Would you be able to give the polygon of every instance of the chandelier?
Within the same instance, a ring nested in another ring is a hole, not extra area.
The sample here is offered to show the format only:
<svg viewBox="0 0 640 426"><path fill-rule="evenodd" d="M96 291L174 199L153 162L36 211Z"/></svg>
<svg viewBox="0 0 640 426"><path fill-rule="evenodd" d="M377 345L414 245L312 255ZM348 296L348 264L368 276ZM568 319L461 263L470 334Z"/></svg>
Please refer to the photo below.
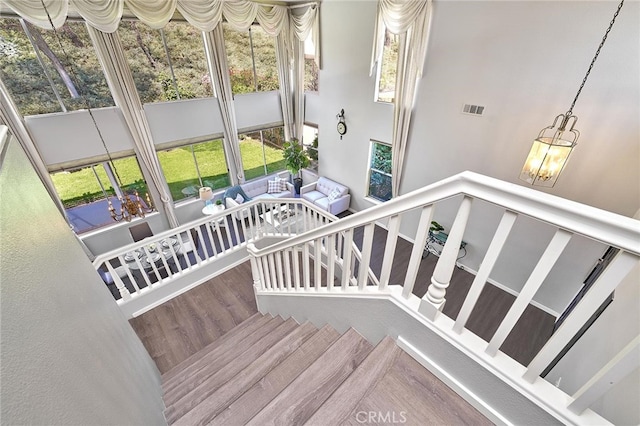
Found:
<svg viewBox="0 0 640 426"><path fill-rule="evenodd" d="M621 0L594 56L571 105L567 112L556 117L551 125L541 130L534 142L519 177L522 180L536 186L553 187L566 164L570 154L576 145L580 133L575 127L578 118L573 114L573 109L601 50L625 0Z"/></svg>
<svg viewBox="0 0 640 426"><path fill-rule="evenodd" d="M124 220L128 222L132 220L134 217L138 216L142 218L145 217L145 213L148 213L154 211L148 192L146 195L146 205L149 207L144 207L137 191L135 191L133 199L129 194L124 193L124 196L119 196L118 198L120 202L120 212L116 214L116 210L109 197L107 198L108 202L108 209L113 220L118 221Z"/></svg>
<svg viewBox="0 0 640 426"><path fill-rule="evenodd" d="M129 222L136 217L144 218L145 214L155 210L148 193L145 194L146 205L144 205L137 191L132 195L123 191L123 195L119 195L120 208L118 213L113 205L109 196L107 194L108 210L112 219L116 221L120 221L124 220ZM88 101L87 96L79 95L84 100L85 106L107 155L108 161L107 163L114 173L117 187L122 188L122 182L116 168L103 136L98 126ZM49 22L53 30L55 38L70 67L70 74L72 74L75 84L78 89L78 93L85 93L84 89L80 84L80 80L75 71L74 63L65 49L60 39L60 35L54 25L46 5L42 3Z"/></svg>

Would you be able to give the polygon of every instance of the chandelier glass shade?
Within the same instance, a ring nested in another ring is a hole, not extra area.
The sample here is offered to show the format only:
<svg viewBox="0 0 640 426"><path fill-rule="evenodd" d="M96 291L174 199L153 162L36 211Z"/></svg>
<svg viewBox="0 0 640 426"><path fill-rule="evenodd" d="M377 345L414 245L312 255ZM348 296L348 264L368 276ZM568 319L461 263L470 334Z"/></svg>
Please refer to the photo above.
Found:
<svg viewBox="0 0 640 426"><path fill-rule="evenodd" d="M545 127L534 141L519 178L530 184L538 186L549 187L553 187L565 166L574 147L576 146L579 135L579 131L573 128L578 118L568 113L558 115L551 126ZM570 119L573 119L571 127L568 131L566 127ZM557 128L557 122L561 119L561 124Z"/></svg>

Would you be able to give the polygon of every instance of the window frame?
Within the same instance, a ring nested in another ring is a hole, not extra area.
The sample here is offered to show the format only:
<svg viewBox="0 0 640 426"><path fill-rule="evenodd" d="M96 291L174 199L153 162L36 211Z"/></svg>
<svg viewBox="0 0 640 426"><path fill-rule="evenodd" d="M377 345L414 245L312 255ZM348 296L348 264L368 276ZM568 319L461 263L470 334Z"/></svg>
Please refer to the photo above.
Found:
<svg viewBox="0 0 640 426"><path fill-rule="evenodd" d="M376 74L374 96L374 102L394 105L395 100L397 81L397 74L399 55L402 48L402 41L400 35L389 32L385 25L385 40L388 34L396 39L398 55L394 64L394 71L395 77L393 96L390 101L381 99L380 96L380 89L382 73L382 68L384 64L384 58L387 47L383 41L382 50L378 59L376 69Z"/></svg>
<svg viewBox="0 0 640 426"><path fill-rule="evenodd" d="M365 187L365 198L370 201L377 204L383 203L392 199L393 197L393 193L388 200L384 200L371 195L370 190L371 177L372 171L387 176L392 180L392 172L388 173L378 169L374 169L372 166L372 157L375 151L374 145L378 144L388 146L391 150L392 144L378 140L370 139L369 152L367 165L367 169Z"/></svg>

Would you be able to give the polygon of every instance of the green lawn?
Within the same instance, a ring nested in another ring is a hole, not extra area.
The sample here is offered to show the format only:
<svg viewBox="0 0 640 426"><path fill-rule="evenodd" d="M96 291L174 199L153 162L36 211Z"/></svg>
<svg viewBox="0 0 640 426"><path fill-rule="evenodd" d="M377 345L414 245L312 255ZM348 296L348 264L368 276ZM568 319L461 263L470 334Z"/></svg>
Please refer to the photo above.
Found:
<svg viewBox="0 0 640 426"><path fill-rule="evenodd" d="M204 185L217 189L228 187L230 183L221 139L193 145L184 147L158 152L160 162L174 200L179 200L194 194L200 186L193 157L195 156ZM102 191L91 168L87 167L73 172L64 172L52 174L52 179L63 204L67 207L103 198ZM267 174L285 169L282 151L265 145L264 156L260 141L246 137L240 144L246 181L265 175L264 158L266 158ZM137 189L142 197L146 192L146 185L143 180L135 156L113 161L124 187ZM108 193L114 194L102 165L98 165L94 168Z"/></svg>

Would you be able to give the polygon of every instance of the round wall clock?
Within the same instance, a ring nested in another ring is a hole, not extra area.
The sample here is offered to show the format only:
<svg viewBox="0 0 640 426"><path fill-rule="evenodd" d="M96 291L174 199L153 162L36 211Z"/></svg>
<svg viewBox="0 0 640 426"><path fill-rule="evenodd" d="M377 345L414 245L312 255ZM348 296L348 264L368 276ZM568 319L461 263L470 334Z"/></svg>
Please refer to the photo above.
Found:
<svg viewBox="0 0 640 426"><path fill-rule="evenodd" d="M347 128L346 123L345 123L341 121L337 123L337 130L341 137L342 137L342 135L346 134L347 130Z"/></svg>

